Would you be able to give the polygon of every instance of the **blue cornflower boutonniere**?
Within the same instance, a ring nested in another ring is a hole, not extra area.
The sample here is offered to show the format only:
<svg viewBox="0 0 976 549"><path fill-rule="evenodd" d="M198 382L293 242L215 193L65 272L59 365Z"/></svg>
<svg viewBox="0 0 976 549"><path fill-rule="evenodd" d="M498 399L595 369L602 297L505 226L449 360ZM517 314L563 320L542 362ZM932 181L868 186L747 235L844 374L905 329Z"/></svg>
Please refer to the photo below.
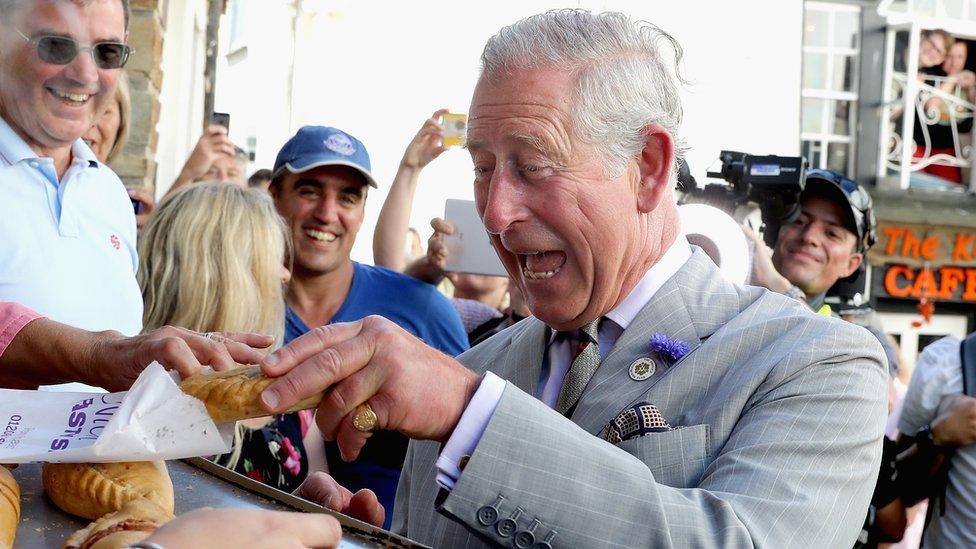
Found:
<svg viewBox="0 0 976 549"><path fill-rule="evenodd" d="M670 366L677 362L690 351L690 347L686 342L671 338L661 333L655 333L649 339L648 346L653 356L638 357L630 366L629 375L635 381L644 381L651 378L657 370L659 363L664 366Z"/></svg>
<svg viewBox="0 0 976 549"><path fill-rule="evenodd" d="M678 361L689 352L690 348L687 342L671 338L661 333L654 333L649 340L649 346L650 350L669 363L672 364Z"/></svg>

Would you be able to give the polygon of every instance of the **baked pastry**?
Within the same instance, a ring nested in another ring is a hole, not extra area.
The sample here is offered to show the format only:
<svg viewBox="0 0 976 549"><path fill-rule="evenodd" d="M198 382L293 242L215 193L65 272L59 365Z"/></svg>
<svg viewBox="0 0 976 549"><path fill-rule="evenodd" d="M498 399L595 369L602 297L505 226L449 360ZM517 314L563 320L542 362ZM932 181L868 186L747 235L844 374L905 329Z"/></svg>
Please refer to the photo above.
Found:
<svg viewBox="0 0 976 549"><path fill-rule="evenodd" d="M0 549L7 549L12 548L20 516L20 490L18 484L7 467L0 466Z"/></svg>
<svg viewBox="0 0 976 549"><path fill-rule="evenodd" d="M250 366L231 370L193 376L181 381L180 388L186 393L204 402L208 412L215 423L222 423L266 416L270 415L260 404L259 397L262 391L271 384L275 379L263 376L258 366ZM286 411L291 412L315 408L322 399L323 393L318 393L297 403Z"/></svg>
<svg viewBox="0 0 976 549"><path fill-rule="evenodd" d="M42 482L48 497L62 510L75 515L93 520L118 510L131 500L146 498L170 514L174 511L174 495L173 486L164 461L149 462L108 463L102 464L71 464L49 463L42 467Z"/></svg>
<svg viewBox="0 0 976 549"><path fill-rule="evenodd" d="M147 498L138 498L129 501L118 511L106 515L93 522L87 527L74 533L63 545L63 549L122 549L143 540L160 526L173 518L173 514L164 510Z"/></svg>

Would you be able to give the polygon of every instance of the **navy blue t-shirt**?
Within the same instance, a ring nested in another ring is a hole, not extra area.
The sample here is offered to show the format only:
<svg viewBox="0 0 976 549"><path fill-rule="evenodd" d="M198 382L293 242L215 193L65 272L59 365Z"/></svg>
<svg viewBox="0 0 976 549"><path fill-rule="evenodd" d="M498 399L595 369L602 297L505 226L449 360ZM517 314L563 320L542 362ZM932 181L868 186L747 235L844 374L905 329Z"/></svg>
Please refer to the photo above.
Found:
<svg viewBox="0 0 976 549"><path fill-rule="evenodd" d="M456 356L468 349L468 340L459 316L449 300L430 285L386 268L363 265L353 261L354 273L348 296L329 323L335 323L359 320L370 315L380 315L394 322L432 347L452 356ZM356 460L350 463L342 461L336 443L325 443L330 473L340 484L354 492L362 488L373 489L386 511L385 529L390 527L396 490L406 451L408 439L398 433L378 432L372 435ZM286 306L285 333L284 341L287 343L310 330L301 318Z"/></svg>

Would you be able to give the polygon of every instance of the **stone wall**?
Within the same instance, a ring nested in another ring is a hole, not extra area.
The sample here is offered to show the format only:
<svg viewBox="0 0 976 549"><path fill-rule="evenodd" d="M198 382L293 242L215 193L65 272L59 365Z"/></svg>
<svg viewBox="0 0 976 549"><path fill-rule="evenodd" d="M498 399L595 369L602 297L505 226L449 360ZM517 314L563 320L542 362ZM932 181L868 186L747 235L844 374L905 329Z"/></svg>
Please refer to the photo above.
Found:
<svg viewBox="0 0 976 549"><path fill-rule="evenodd" d="M158 140L157 125L160 109L159 96L162 82L163 20L160 12L161 2L165 7L165 0L129 0L132 10L129 28L128 43L135 51L128 61L125 69L129 79L131 110L128 141L119 158L115 159L112 166L127 186L152 192L155 186L156 170L155 160Z"/></svg>

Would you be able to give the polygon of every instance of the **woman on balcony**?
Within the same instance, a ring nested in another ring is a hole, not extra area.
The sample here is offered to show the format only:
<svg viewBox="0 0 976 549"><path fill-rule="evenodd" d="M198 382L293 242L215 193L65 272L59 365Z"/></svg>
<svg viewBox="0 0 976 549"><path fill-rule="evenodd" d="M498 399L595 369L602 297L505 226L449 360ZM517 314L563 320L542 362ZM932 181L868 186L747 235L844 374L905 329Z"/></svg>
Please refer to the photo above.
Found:
<svg viewBox="0 0 976 549"><path fill-rule="evenodd" d="M957 41L945 31L938 29L921 33L918 79L931 88L923 88L914 125L915 159L929 159L941 154L943 158L925 166L920 170L959 185L962 181L962 170L945 157L956 158L965 146L960 140L973 129L972 111L965 103L974 101L976 78L972 72L965 69L968 53L967 42ZM949 99L939 95L932 88L953 97Z"/></svg>

